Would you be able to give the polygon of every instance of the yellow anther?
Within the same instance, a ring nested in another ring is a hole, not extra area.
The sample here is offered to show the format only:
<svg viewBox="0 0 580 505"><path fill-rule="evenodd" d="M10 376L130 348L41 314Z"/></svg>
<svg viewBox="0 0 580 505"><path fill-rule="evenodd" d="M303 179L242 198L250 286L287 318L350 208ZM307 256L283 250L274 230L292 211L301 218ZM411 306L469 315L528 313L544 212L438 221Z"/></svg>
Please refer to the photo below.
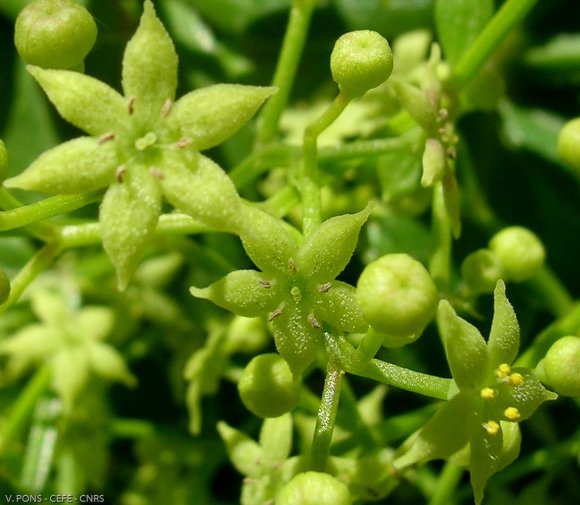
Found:
<svg viewBox="0 0 580 505"><path fill-rule="evenodd" d="M504 364L500 364L496 371L496 374L498 378L505 378L509 376L511 372L511 367L506 363L502 363Z"/></svg>
<svg viewBox="0 0 580 505"><path fill-rule="evenodd" d="M490 400L496 397L497 395L497 391L489 387L484 387L486 388L481 389L480 394L482 398L486 400Z"/></svg>
<svg viewBox="0 0 580 505"><path fill-rule="evenodd" d="M514 407L509 407L504 410L504 416L510 421L518 421L521 417L518 409Z"/></svg>
<svg viewBox="0 0 580 505"><path fill-rule="evenodd" d="M493 420L489 420L488 422L483 424L484 429L486 430L489 435L496 436L500 429L500 427L499 423Z"/></svg>
<svg viewBox="0 0 580 505"><path fill-rule="evenodd" d="M522 384L524 382L524 378L520 373L514 372L509 377L509 382L508 380L509 385L513 386L517 386Z"/></svg>

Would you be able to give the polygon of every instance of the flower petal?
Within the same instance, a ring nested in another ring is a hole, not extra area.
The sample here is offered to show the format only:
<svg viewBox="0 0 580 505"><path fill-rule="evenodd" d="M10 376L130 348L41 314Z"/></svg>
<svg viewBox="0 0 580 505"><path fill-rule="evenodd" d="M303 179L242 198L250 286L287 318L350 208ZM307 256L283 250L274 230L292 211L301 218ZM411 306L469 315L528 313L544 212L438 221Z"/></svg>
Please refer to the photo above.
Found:
<svg viewBox="0 0 580 505"><path fill-rule="evenodd" d="M64 349L56 354L52 360L52 386L62 399L66 409L70 411L76 398L86 384L89 374L89 366L88 357L83 348L76 346L72 348Z"/></svg>
<svg viewBox="0 0 580 505"><path fill-rule="evenodd" d="M0 355L7 354L20 358L30 359L35 361L45 358L61 346L63 341L61 333L55 328L37 324L33 324L22 329L11 337L0 342Z"/></svg>
<svg viewBox="0 0 580 505"><path fill-rule="evenodd" d="M136 381L135 377L131 374L124 359L118 351L109 345L98 342L88 345L86 350L90 366L96 374L108 380L121 382L129 386L135 385Z"/></svg>
<svg viewBox="0 0 580 505"><path fill-rule="evenodd" d="M557 399L558 395L546 389L542 384L533 374L529 369L521 368L514 368L511 373L517 373L521 375L523 379L520 384L512 386L508 386L510 394L500 394L498 398L497 409L502 413L506 408L515 407L519 414L519 421L528 419L543 402Z"/></svg>
<svg viewBox="0 0 580 505"><path fill-rule="evenodd" d="M86 306L77 315L74 321L75 328L78 333L87 340L102 340L111 332L114 322L114 314L110 307Z"/></svg>
<svg viewBox="0 0 580 505"><path fill-rule="evenodd" d="M204 289L192 287L190 291L193 296L210 300L217 305L239 315L247 317L253 317L265 315L269 311L274 310L278 304L276 286L265 280L262 273L252 270L238 270L231 273Z"/></svg>
<svg viewBox="0 0 580 505"><path fill-rule="evenodd" d="M152 2L148 0L144 5L144 9L138 29L126 46L123 61L122 84L125 95L128 99L134 99L134 114L138 117L144 117L147 123L160 117L163 106L167 100L174 100L177 84L177 76L178 58L172 40L161 22L156 15Z"/></svg>
<svg viewBox="0 0 580 505"><path fill-rule="evenodd" d="M442 300L439 305L438 314L438 322L443 339L448 362L454 379L460 390L469 389L476 389L484 380L487 374L488 356L486 344L480 332L472 325L458 316L446 300Z"/></svg>
<svg viewBox="0 0 580 505"><path fill-rule="evenodd" d="M360 333L365 332L368 328L368 324L363 316L359 306L355 288L345 283L338 281L332 281L326 290L327 285L321 286L315 303L314 311L316 316L322 321L327 322L340 330Z"/></svg>
<svg viewBox="0 0 580 505"><path fill-rule="evenodd" d="M72 194L93 191L109 185L113 179L115 170L119 164L116 149L113 142L100 143L97 139L89 137L81 137L62 144L45 152L30 165L24 172L4 182L7 187L12 187L55 194Z"/></svg>
<svg viewBox="0 0 580 505"><path fill-rule="evenodd" d="M322 329L314 327L309 321L308 314L301 305L295 304L290 304L280 307L281 312L277 315L272 314L269 319L272 319L271 325L275 339L276 346L279 353L286 361L294 374L299 375L315 358L318 350L321 346L322 338Z"/></svg>
<svg viewBox="0 0 580 505"><path fill-rule="evenodd" d="M215 163L205 156L199 156L193 157L181 151L164 152L161 185L163 193L167 200L175 207L216 230L235 232L241 225L240 198L231 180L223 170Z"/></svg>
<svg viewBox="0 0 580 505"><path fill-rule="evenodd" d="M292 268L289 264L290 258L296 258L298 251L298 245L290 231L289 225L256 207L247 205L242 207L245 220L243 231L240 235L245 251L257 267L268 274L276 272L287 276Z"/></svg>
<svg viewBox="0 0 580 505"><path fill-rule="evenodd" d="M168 118L169 124L180 129L184 137L191 141L195 150L204 150L219 144L232 135L246 123L255 113L268 97L275 93L278 89L271 87L263 87L234 84L217 84L193 91L180 98L174 105Z"/></svg>
<svg viewBox="0 0 580 505"><path fill-rule="evenodd" d="M356 246L360 230L373 208L369 205L359 213L333 217L324 222L308 236L301 247L296 261L299 271L313 280L322 282L334 279L345 267L351 258Z"/></svg>
<svg viewBox="0 0 580 505"><path fill-rule="evenodd" d="M496 285L494 293L494 315L488 342L489 366L494 368L503 363L511 364L516 357L518 352L520 337L519 325L513 308L505 294L505 285L503 281L499 280Z"/></svg>
<svg viewBox="0 0 580 505"><path fill-rule="evenodd" d="M103 246L116 269L118 286L119 290L124 290L128 283L143 251L154 231L161 211L161 197L158 179L152 176L143 165L134 165L127 168L123 182L113 184L106 193L101 206L100 213L101 231Z"/></svg>
<svg viewBox="0 0 580 505"><path fill-rule="evenodd" d="M108 133L115 132L123 128L127 114L125 99L113 89L104 83L94 78L77 72L62 70L43 69L33 66L28 66L28 71L35 78L56 108L58 112L64 119L93 136L98 136Z"/></svg>
<svg viewBox="0 0 580 505"><path fill-rule="evenodd" d="M420 462L424 462L433 459L447 459L460 450L468 443L475 426L474 405L472 399L466 394L460 393L444 404L426 424L412 441L408 450L400 456L396 458L393 464L396 468L401 469Z"/></svg>

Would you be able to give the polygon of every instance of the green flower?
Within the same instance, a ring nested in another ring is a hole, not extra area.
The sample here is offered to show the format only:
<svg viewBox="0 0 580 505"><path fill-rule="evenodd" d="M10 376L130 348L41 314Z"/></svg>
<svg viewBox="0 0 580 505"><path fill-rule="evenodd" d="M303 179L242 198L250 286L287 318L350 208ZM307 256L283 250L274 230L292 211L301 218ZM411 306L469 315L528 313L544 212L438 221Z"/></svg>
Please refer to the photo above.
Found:
<svg viewBox="0 0 580 505"><path fill-rule="evenodd" d="M100 211L103 245L116 268L119 288L125 288L144 248L151 238L161 213L163 197L175 207L215 229L234 232L239 226L240 199L232 182L217 164L197 152L218 145L246 123L275 88L220 84L194 91L175 101L178 58L172 41L156 14L152 2L147 0L138 30L125 49L122 73L123 96L101 81L77 72L28 67L62 117L90 135L69 141L43 154L23 173L7 181L6 186L52 193L74 194L107 188Z"/></svg>
<svg viewBox="0 0 580 505"><path fill-rule="evenodd" d="M360 229L370 212L368 208L356 214L334 217L324 222L299 245L290 227L283 222L253 207L246 207L247 222L241 236L245 251L261 271L249 270L234 271L205 289L192 288L191 292L195 296L208 299L236 314L248 317L266 316L271 326L278 351L288 363L294 373L299 373L312 362L321 345L325 323L342 331L365 332L368 326L361 313L357 302L355 288L334 278L344 269L353 254Z"/></svg>
<svg viewBox="0 0 580 505"><path fill-rule="evenodd" d="M48 363L52 370L52 386L61 397L66 409L71 409L76 399L89 379L91 372L108 380L119 381L132 386L135 380L118 351L103 341L110 332L114 322L113 312L109 308L93 306L87 306L78 311L72 311L61 297L47 291L39 291L33 294L32 309L39 319L40 323L29 325L18 332L11 338L0 342L0 354L10 355L6 370L7 379L13 377L33 365L43 362Z"/></svg>
<svg viewBox="0 0 580 505"><path fill-rule="evenodd" d="M448 360L457 392L420 431L406 452L395 460L395 467L400 468L431 459L453 459L456 463L468 465L477 505L482 502L485 484L492 475L511 463L519 455L520 441L519 422L530 417L543 401L555 399L557 395L546 390L529 369L510 368L517 354L519 345L519 327L512 307L505 295L504 281L498 281L494 295L494 315L490 335L487 343L476 328L458 316L447 301L440 301L438 318Z"/></svg>

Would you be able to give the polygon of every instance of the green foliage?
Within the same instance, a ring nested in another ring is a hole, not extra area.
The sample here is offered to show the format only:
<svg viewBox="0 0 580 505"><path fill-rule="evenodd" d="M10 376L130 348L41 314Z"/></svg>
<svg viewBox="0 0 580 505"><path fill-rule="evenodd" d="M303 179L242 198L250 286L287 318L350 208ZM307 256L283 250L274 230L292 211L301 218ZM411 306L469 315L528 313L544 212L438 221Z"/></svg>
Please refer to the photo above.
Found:
<svg viewBox="0 0 580 505"><path fill-rule="evenodd" d="M94 495L121 505L415 503L464 505L485 499L495 505L530 503L569 504L578 496L577 396L580 323L578 245L578 35L572 21L579 12L575 2L415 0L125 0L5 0L0 3L0 138L0 490L7 496Z"/></svg>

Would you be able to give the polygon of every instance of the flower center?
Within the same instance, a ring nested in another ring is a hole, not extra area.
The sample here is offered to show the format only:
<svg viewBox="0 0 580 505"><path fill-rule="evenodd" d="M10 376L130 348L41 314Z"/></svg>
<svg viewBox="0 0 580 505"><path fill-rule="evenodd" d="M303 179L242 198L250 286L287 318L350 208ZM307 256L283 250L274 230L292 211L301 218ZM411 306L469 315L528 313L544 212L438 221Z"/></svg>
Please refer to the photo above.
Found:
<svg viewBox="0 0 580 505"><path fill-rule="evenodd" d="M140 151L143 151L152 146L158 141L158 137L156 133L150 131L145 135L135 141L135 148Z"/></svg>

